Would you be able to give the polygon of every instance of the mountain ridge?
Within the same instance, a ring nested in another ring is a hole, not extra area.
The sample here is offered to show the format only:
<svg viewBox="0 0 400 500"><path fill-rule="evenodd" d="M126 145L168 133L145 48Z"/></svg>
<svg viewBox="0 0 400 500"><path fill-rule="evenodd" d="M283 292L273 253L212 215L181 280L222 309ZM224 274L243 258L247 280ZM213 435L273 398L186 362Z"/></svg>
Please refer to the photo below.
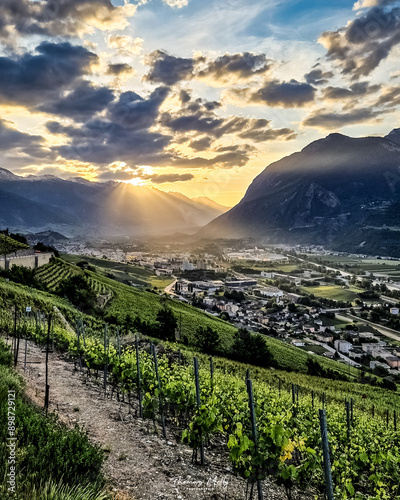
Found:
<svg viewBox="0 0 400 500"><path fill-rule="evenodd" d="M357 239L350 244L348 240L352 231L371 226L381 228L386 218L391 225L400 227L400 215L395 215L389 208L400 200L400 145L395 142L400 136L400 130L396 129L385 137L368 137L354 138L335 133L311 143L301 150L270 164L253 180L241 201L233 208L210 223L197 234L202 237L219 238L254 237L268 243L290 243L327 244L341 248L343 242L348 241L344 246L353 250L363 242ZM392 230L391 234L379 235L382 245L371 244L371 251L384 253L392 249L399 238ZM378 235L372 235L372 239L377 239Z"/></svg>

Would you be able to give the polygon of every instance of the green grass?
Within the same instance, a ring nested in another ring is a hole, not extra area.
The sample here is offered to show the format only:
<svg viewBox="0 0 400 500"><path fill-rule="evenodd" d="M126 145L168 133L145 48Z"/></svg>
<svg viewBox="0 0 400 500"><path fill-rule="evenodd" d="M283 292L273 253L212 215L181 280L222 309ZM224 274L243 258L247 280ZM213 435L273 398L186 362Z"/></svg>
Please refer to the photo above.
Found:
<svg viewBox="0 0 400 500"><path fill-rule="evenodd" d="M317 287L300 287L301 292L308 294L313 294L317 297L327 298L339 301L339 300L353 302L358 298L358 293L362 292L362 290L354 287L347 288L343 288L338 285L324 285Z"/></svg>

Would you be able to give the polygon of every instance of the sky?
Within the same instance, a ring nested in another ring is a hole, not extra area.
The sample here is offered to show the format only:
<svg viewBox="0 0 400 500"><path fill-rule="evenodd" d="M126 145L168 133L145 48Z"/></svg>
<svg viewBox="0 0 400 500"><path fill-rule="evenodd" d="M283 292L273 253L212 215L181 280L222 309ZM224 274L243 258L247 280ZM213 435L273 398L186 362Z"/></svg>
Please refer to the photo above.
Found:
<svg viewBox="0 0 400 500"><path fill-rule="evenodd" d="M206 196L226 206L232 206L240 200L253 179L270 163L301 149L311 142L337 132L354 137L383 135L400 126L400 2L391 0L337 0L328 4L314 0L3 0L0 4L0 166L20 175L55 175L62 178L81 177L98 182L117 181L182 193L190 197Z"/></svg>

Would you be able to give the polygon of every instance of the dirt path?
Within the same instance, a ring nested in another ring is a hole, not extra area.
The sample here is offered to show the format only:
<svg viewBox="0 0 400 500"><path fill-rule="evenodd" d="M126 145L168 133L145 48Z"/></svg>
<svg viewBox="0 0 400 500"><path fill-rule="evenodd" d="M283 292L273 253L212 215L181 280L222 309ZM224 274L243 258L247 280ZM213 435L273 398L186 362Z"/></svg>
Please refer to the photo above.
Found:
<svg viewBox="0 0 400 500"><path fill-rule="evenodd" d="M172 425L167 427L167 439L163 438L160 429L155 434L152 422L138 418L129 411L128 405L105 396L99 381L90 381L85 372L74 369L74 364L58 353L50 353L49 361L50 410L59 413L60 419L71 425L78 423L86 429L91 440L101 445L108 456L103 471L114 489L121 494L120 499L145 500L245 500L245 482L233 475L226 454L206 448L207 465L203 467L191 463L192 449L179 443L181 432L174 429ZM36 363L29 363L24 373L25 342L21 342L18 369L27 382L27 395L43 407L45 378L45 353L35 344L28 342L27 361ZM267 482L264 486L264 498L271 500L285 500L286 496L281 488ZM293 499L311 499L312 495L298 494Z"/></svg>

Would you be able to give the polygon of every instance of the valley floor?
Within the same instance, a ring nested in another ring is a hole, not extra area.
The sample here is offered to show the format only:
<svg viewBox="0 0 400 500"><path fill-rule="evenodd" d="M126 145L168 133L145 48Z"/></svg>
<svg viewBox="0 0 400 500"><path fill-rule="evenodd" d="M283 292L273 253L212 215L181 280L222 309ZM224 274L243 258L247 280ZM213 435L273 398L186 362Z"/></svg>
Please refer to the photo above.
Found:
<svg viewBox="0 0 400 500"><path fill-rule="evenodd" d="M49 360L50 409L58 414L60 419L71 426L78 424L86 429L91 440L101 445L108 455L104 468L104 472L109 481L118 500L229 500L245 500L246 486L244 481L234 476L225 453L220 453L218 442L206 450L206 467L191 464L192 449L180 443L181 431L172 425L167 426L167 439L163 438L159 425L156 432L151 420L144 420L136 417L138 409L135 399L130 414L128 404L117 401L115 394L111 400L110 393L105 397L102 385L102 372L97 379L89 380L85 370L75 369L74 364L58 353L50 353ZM39 405L43 407L45 378L45 352L32 342L28 342L26 371L24 371L25 341L20 347L18 370L27 383L27 396ZM271 500L286 500L284 490L266 481L264 485L264 498ZM309 500L314 496L303 493L293 495L293 500Z"/></svg>

